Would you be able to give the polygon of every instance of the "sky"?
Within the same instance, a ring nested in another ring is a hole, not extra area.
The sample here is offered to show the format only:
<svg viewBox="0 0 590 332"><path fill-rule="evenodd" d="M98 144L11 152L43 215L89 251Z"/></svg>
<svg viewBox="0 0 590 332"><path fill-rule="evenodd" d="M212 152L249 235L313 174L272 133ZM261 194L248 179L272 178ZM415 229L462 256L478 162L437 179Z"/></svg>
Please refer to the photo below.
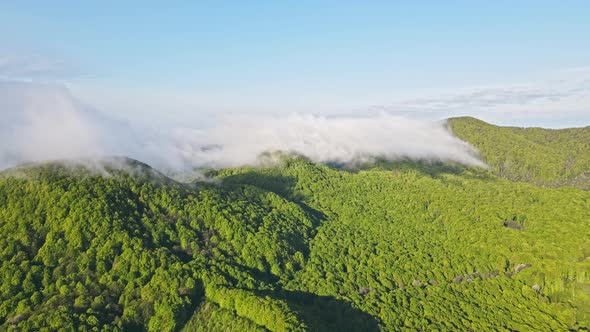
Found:
<svg viewBox="0 0 590 332"><path fill-rule="evenodd" d="M47 82L63 85L77 98L103 112L127 120L154 123L206 125L222 114L289 114L296 113L328 115L347 114L359 115L384 112L413 117L441 118L460 115L471 115L499 124L554 127L590 125L590 1L344 1L134 1L2 1L0 12L0 79L16 81Z"/></svg>

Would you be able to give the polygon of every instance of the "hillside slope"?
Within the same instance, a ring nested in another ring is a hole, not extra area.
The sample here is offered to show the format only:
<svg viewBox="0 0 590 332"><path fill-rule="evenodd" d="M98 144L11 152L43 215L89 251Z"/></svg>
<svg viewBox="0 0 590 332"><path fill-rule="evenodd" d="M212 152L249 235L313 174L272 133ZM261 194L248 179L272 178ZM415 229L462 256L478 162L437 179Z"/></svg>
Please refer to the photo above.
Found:
<svg viewBox="0 0 590 332"><path fill-rule="evenodd" d="M495 126L471 117L461 117L448 119L449 125L455 135L476 147L480 152L484 160L493 170L496 174L511 180L525 181L540 185L551 186L568 186L586 189L590 189L590 127L553 130L552 129L505 127Z"/></svg>
<svg viewBox="0 0 590 332"><path fill-rule="evenodd" d="M271 190L323 213L325 220L311 244L309 261L287 287L351 302L356 307L376 318L386 330L427 328L442 329L488 329L503 328L517 330L563 329L580 325L587 326L590 312L589 272L590 198L588 192L572 189L539 188L529 184L509 182L478 169L449 168L443 165L411 165L392 171L377 169L350 173L298 160L281 168L225 170L220 173L225 183L248 184Z"/></svg>
<svg viewBox="0 0 590 332"><path fill-rule="evenodd" d="M0 178L0 253L2 283L0 293L0 325L33 330L41 328L76 330L86 330L96 326L108 329L147 329L155 331L175 330L184 324L186 317L201 301L203 294L222 303L226 297L238 302L232 309L265 304L269 306L269 317L251 316L255 324L269 328L290 324L295 327L299 323L283 302L264 299L245 289L266 290L267 279L274 281L274 275L288 276L301 264L313 224L302 209L272 193L252 187L226 190L204 184L197 188L138 174L134 164L132 175L122 170L109 175L53 164L7 172Z"/></svg>
<svg viewBox="0 0 590 332"><path fill-rule="evenodd" d="M302 158L288 157L274 167L229 169L211 173L220 183L181 184L152 175L146 165L134 163L131 174L124 168L104 174L53 164L27 167L2 173L0 177L0 327L35 331L41 328L72 330L147 330L154 331L193 330L356 331L415 329L464 330L468 329L561 330L590 327L590 192L569 188L546 188L504 180L485 170L438 164L405 163L402 167L380 167L352 172L314 164Z"/></svg>

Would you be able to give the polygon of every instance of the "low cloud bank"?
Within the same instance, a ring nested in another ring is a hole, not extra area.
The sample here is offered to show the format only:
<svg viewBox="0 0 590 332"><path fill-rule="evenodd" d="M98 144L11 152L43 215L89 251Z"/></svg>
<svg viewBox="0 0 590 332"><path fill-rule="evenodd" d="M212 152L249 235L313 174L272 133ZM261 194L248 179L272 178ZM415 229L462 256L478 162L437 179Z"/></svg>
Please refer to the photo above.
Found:
<svg viewBox="0 0 590 332"><path fill-rule="evenodd" d="M328 117L304 114L277 116L246 115L226 116L215 125L203 128L187 119L185 128L158 128L156 123L152 128L138 128L132 119L116 120L106 117L92 108L78 101L63 86L18 82L0 82L0 170L25 162L65 159L92 158L114 155L128 156L148 163L158 168L174 170L178 172L199 167L229 167L256 164L261 153L272 151L280 151L298 153L318 162L333 162L346 163L378 157L394 160L402 158L431 161L451 161L469 165L486 167L478 158L475 150L466 143L452 136L443 123L406 118L385 113L363 117L346 116L338 117Z"/></svg>
<svg viewBox="0 0 590 332"><path fill-rule="evenodd" d="M452 136L442 123L422 121L384 114L375 115L370 117L326 117L311 115L294 114L286 116L240 116L228 117L218 126L202 131L179 129L175 131L175 141L181 143L178 147L183 159L216 167L225 167L256 163L256 156L268 151L281 151L298 153L318 162L334 162L345 163L369 159L373 157L381 157L392 160L406 158L417 160L452 161L468 165L484 166L473 149L466 143Z"/></svg>

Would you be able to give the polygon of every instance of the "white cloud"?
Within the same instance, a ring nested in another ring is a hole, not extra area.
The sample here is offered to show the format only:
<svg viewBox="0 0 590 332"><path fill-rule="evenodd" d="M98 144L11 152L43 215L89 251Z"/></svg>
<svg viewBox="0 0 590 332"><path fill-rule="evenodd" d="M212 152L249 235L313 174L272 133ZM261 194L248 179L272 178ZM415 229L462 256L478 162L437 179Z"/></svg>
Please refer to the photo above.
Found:
<svg viewBox="0 0 590 332"><path fill-rule="evenodd" d="M314 115L307 113L294 113L279 109L274 112L244 113L222 117L203 110L193 111L198 103L186 92L180 100L174 93L131 93L123 88L115 95L107 89L93 96L104 101L98 105L119 105L119 110L101 113L73 97L69 89L54 83L40 84L21 78L36 73L57 73L60 66L42 62L26 61L24 66L6 57L0 59L0 76L23 76L16 80L0 80L0 113L3 120L0 124L0 168L11 166L21 162L112 155L124 155L144 161L160 168L186 169L195 166L224 167L255 163L258 155L266 151L279 150L299 153L319 162L344 162L376 156L393 159L402 158L454 161L470 165L482 165L471 147L451 135L438 120L451 116L471 115L493 123L512 125L537 125L556 127L590 124L590 68L579 68L546 74L544 80L425 93L418 98L410 98L382 106L362 109L341 116ZM180 105L183 110L172 111ZM149 117L145 111L151 106ZM77 87L75 93L85 90Z"/></svg>
<svg viewBox="0 0 590 332"><path fill-rule="evenodd" d="M328 117L305 114L294 114L286 116L236 116L228 118L218 126L205 130L180 129L176 131L175 140L182 143L178 147L184 159L200 164L223 167L255 163L257 156L266 151L284 151L302 154L317 162L338 162L345 163L375 157L383 157L391 160L406 158L417 160L453 161L469 165L484 166L470 146L464 142L452 136L441 122L425 121L401 117L383 113L367 117Z"/></svg>
<svg viewBox="0 0 590 332"><path fill-rule="evenodd" d="M26 161L80 158L110 155L124 155L150 163L158 167L169 167L179 169L197 166L221 167L253 164L260 153L277 150L300 153L318 162L348 162L359 159L377 156L393 159L403 158L454 161L470 165L483 166L470 146L451 135L445 128L443 123L410 119L386 114L379 114L367 117L328 117L300 114L281 116L227 116L225 120L197 130L200 123L192 126L189 120L183 128L161 127L155 121L150 128L135 124L134 119L124 122L108 118L76 100L65 88L48 84L0 82L0 111L4 120L0 126L0 165L5 167Z"/></svg>
<svg viewBox="0 0 590 332"><path fill-rule="evenodd" d="M32 161L88 156L103 153L103 147L100 137L99 128L95 125L90 112L81 111L82 107L75 102L65 89L55 86L18 82L0 82L0 111L3 120L0 126L0 155L3 156L0 164L9 164L15 161Z"/></svg>

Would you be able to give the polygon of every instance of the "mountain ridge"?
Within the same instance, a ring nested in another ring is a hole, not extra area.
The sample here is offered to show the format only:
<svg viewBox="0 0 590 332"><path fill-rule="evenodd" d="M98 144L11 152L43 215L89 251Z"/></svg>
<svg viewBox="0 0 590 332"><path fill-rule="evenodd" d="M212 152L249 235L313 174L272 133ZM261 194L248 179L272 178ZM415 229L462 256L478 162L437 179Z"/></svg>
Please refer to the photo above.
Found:
<svg viewBox="0 0 590 332"><path fill-rule="evenodd" d="M544 186L568 186L583 189L590 189L590 126L575 128L554 129L511 127L496 126L472 117L449 118L448 124L454 135L472 145L478 150L483 159L492 169L495 174L514 181L523 181Z"/></svg>

